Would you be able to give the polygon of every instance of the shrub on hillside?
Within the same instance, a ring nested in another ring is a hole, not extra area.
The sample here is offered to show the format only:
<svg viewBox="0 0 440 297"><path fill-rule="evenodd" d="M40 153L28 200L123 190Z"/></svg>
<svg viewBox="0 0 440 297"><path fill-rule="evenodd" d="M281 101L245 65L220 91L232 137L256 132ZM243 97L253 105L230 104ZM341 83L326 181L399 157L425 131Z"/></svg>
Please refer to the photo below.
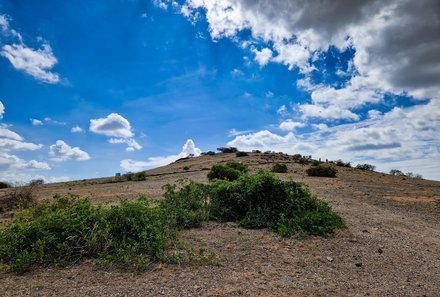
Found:
<svg viewBox="0 0 440 297"><path fill-rule="evenodd" d="M11 184L7 183L9 182L0 181L0 189L10 188L12 187Z"/></svg>
<svg viewBox="0 0 440 297"><path fill-rule="evenodd" d="M221 148L217 148L217 150L223 153L234 153L238 152L238 149L234 147L219 147Z"/></svg>
<svg viewBox="0 0 440 297"><path fill-rule="evenodd" d="M407 172L405 175L405 176L416 179L423 179L423 176L419 174L416 174L411 172Z"/></svg>
<svg viewBox="0 0 440 297"><path fill-rule="evenodd" d="M265 172L260 172L254 175L245 174L235 181L220 180L210 185L210 218L220 221L238 221L240 225L249 228L269 228L284 236L288 236L300 233L325 236L331 234L335 229L344 227L344 221L337 214L333 213L327 203L314 197L305 185L291 181L283 181L271 173Z"/></svg>
<svg viewBox="0 0 440 297"><path fill-rule="evenodd" d="M321 162L317 160L313 160L311 165L313 166L317 166L321 164Z"/></svg>
<svg viewBox="0 0 440 297"><path fill-rule="evenodd" d="M309 164L309 160L305 158L302 157L298 160L299 164L304 165L305 165Z"/></svg>
<svg viewBox="0 0 440 297"><path fill-rule="evenodd" d="M392 170L391 169L389 173L390 175L399 176L405 176L405 174L401 171L397 169L393 169Z"/></svg>
<svg viewBox="0 0 440 297"><path fill-rule="evenodd" d="M317 165L319 166L314 166L307 169L306 172L309 176L329 177L336 177L337 169L331 166Z"/></svg>
<svg viewBox="0 0 440 297"><path fill-rule="evenodd" d="M246 152L240 151L236 153L236 157L244 157L250 155Z"/></svg>
<svg viewBox="0 0 440 297"><path fill-rule="evenodd" d="M285 173L289 170L288 169L286 164L275 163L275 165L274 163L271 169L272 172L277 173Z"/></svg>
<svg viewBox="0 0 440 297"><path fill-rule="evenodd" d="M27 207L35 203L36 199L36 195L41 184L40 183L31 181L29 184L22 186L18 186L11 188L0 195L0 212L10 211L16 208L20 208Z"/></svg>
<svg viewBox="0 0 440 297"><path fill-rule="evenodd" d="M334 163L338 166L342 167L346 167L351 168L351 163L349 162L345 162L340 159L338 160Z"/></svg>
<svg viewBox="0 0 440 297"><path fill-rule="evenodd" d="M211 181L217 179L223 179L231 181L235 180L244 173L248 172L247 171L247 167L243 164L235 161L229 161L224 164L217 164L213 166L212 167L208 173L207 177Z"/></svg>
<svg viewBox="0 0 440 297"><path fill-rule="evenodd" d="M366 164L358 164L356 167L356 169L371 171L374 171L376 167L373 165L365 163Z"/></svg>
<svg viewBox="0 0 440 297"><path fill-rule="evenodd" d="M142 171L141 172L133 173L130 172L123 175L127 181L145 181L146 179L146 173Z"/></svg>

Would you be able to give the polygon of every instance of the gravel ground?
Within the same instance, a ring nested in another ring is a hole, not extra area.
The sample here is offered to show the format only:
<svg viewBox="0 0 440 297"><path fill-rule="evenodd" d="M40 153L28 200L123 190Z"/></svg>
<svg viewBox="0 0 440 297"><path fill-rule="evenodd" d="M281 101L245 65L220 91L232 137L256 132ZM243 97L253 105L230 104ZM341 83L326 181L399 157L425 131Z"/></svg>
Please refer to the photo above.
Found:
<svg viewBox="0 0 440 297"><path fill-rule="evenodd" d="M346 218L348 229L338 231L332 238L311 237L304 239L284 238L265 230L251 230L239 228L233 223L222 224L210 222L199 228L186 231L180 235L179 244L197 250L201 248L215 253L216 257L208 266L198 262L180 265L162 264L152 264L145 273L128 273L113 269L99 270L92 261L62 269L41 269L20 276L12 274L0 274L0 296L7 296L440 296L440 210L436 208L435 200L440 199L440 182L408 179L341 167L336 179L306 177L302 166L291 162L287 156L277 156L253 155L241 159L255 170L267 167L274 161L287 162L290 172L279 176L304 181L317 195L330 203L334 210ZM148 181L136 183L132 182L108 184L96 179L95 184L76 183L47 185L42 191L42 197L58 192L73 192L82 195L86 194L99 201L111 201L116 196L134 199L141 191L158 198L161 194L161 186L182 177L205 181L206 169L214 163L224 161L228 155L186 160L161 168L150 171ZM189 165L191 170L183 171L183 167Z"/></svg>

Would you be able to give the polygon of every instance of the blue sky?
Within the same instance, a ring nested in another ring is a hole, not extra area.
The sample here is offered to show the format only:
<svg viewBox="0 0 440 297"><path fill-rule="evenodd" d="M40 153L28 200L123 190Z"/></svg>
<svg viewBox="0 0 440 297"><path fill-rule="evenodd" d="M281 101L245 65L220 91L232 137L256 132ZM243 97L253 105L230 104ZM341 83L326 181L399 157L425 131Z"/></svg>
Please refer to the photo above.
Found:
<svg viewBox="0 0 440 297"><path fill-rule="evenodd" d="M306 154L317 158L340 159L354 163L370 162L384 173L394 168L419 173L427 178L440 180L440 133L439 75L440 65L439 7L435 0L418 3L401 0L390 1L386 4L374 0L355 3L344 1L211 1L199 0L177 1L157 0L147 1L109 0L80 2L0 0L0 179L19 182L39 177L51 181L109 176L116 172L137 171L166 164L190 153L195 154L227 145L245 150L260 149Z"/></svg>

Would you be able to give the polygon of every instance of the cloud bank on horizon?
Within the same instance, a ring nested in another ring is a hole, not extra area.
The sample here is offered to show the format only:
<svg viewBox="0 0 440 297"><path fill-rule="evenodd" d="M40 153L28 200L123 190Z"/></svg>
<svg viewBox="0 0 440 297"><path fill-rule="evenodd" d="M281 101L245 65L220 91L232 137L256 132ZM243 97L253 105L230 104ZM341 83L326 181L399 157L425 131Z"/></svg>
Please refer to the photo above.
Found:
<svg viewBox="0 0 440 297"><path fill-rule="evenodd" d="M62 17L42 16L49 11L33 5L24 13L14 1L6 0L0 7L0 68L8 74L0 82L0 179L23 180L42 177L49 181L79 178L86 170L89 177L108 175L120 170L137 171L168 164L191 154L197 156L203 151L194 142L207 150L226 145L249 151L255 149L299 153L319 158L341 159L355 163L371 163L384 173L394 168L419 173L427 178L440 180L440 83L440 3L436 0L363 0L359 1L339 0L308 1L304 0L153 0L147 4L139 2L97 1L92 9L80 17L75 14L81 7L68 2L56 13ZM113 25L108 28L94 25L95 19ZM187 141L180 152L175 144ZM61 23L64 15L71 23ZM50 0L40 4L51 6Z"/></svg>

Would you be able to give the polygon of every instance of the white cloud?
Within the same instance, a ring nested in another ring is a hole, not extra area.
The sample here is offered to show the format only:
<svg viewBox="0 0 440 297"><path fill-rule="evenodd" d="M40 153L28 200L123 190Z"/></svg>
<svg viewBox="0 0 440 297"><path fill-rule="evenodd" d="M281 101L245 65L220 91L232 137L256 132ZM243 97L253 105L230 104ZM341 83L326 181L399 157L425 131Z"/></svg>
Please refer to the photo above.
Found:
<svg viewBox="0 0 440 297"><path fill-rule="evenodd" d="M45 122L49 124L60 125L64 126L68 124L65 122L55 120L49 117L45 117L44 120Z"/></svg>
<svg viewBox="0 0 440 297"><path fill-rule="evenodd" d="M19 170L29 169L44 170L49 170L51 169L49 165L47 163L34 160L26 161L14 155L9 154L0 152L0 168L5 171L12 169Z"/></svg>
<svg viewBox="0 0 440 297"><path fill-rule="evenodd" d="M83 132L83 130L80 126L76 125L76 126L71 128L71 132L74 133L79 133Z"/></svg>
<svg viewBox="0 0 440 297"><path fill-rule="evenodd" d="M57 60L52 51L50 45L46 43L42 45L42 48L35 50L26 46L25 44L21 44L3 45L0 55L8 59L15 69L22 71L30 75L36 79L46 83L54 84L60 81L59 75L50 71L57 62Z"/></svg>
<svg viewBox="0 0 440 297"><path fill-rule="evenodd" d="M322 119L331 120L344 119L353 120L357 121L361 118L356 114L347 109L340 108L339 106L334 105L330 105L326 107L319 105L308 104L299 105L300 110L305 117L322 118Z"/></svg>
<svg viewBox="0 0 440 297"><path fill-rule="evenodd" d="M264 66L271 60L272 56L272 51L268 48L264 48L260 51L256 50L258 49L253 49L252 51L255 55L255 61L257 61L260 66Z"/></svg>
<svg viewBox="0 0 440 297"><path fill-rule="evenodd" d="M5 138L12 139L18 141L23 141L23 137L22 137L16 133L10 130L7 125L3 124L0 124L0 136L1 138Z"/></svg>
<svg viewBox="0 0 440 297"><path fill-rule="evenodd" d="M195 146L193 139L188 139L184 145L183 144L182 150L178 155L174 155L155 157L150 157L147 161L143 161L127 159L122 160L120 163L121 168L126 171L130 171L134 172L143 170L149 168L153 168L166 165L171 163L175 161L180 158L188 157L190 155L198 156L201 154L201 150Z"/></svg>
<svg viewBox="0 0 440 297"><path fill-rule="evenodd" d="M37 119L30 118L31 124L35 126L44 125L42 121Z"/></svg>
<svg viewBox="0 0 440 297"><path fill-rule="evenodd" d="M141 150L142 146L134 139L132 138L126 139L128 138L111 138L110 140L109 138L109 143L115 144L119 144L123 143L127 144L126 152L127 151Z"/></svg>
<svg viewBox="0 0 440 297"><path fill-rule="evenodd" d="M5 110L3 103L0 101L0 119L2 119L4 114Z"/></svg>
<svg viewBox="0 0 440 297"><path fill-rule="evenodd" d="M242 71L239 69L236 68L231 71L231 75L234 77L242 77L244 75L243 71Z"/></svg>
<svg viewBox="0 0 440 297"><path fill-rule="evenodd" d="M90 158L89 154L87 152L83 151L78 147L70 147L68 144L61 140L57 140L55 144L50 146L49 154L52 160L56 161L75 160L81 161L82 160L89 160Z"/></svg>
<svg viewBox="0 0 440 297"><path fill-rule="evenodd" d="M226 136L231 137L232 137L240 135L245 134L252 132L252 130L237 130L234 128L228 131L228 135Z"/></svg>
<svg viewBox="0 0 440 297"><path fill-rule="evenodd" d="M32 151L37 150L43 147L43 145L39 144L35 144L15 139L5 138L0 138L0 150L2 151L23 150L27 150Z"/></svg>
<svg viewBox="0 0 440 297"><path fill-rule="evenodd" d="M0 27L3 32L7 31L8 29L9 31L9 22L5 15L0 15Z"/></svg>
<svg viewBox="0 0 440 297"><path fill-rule="evenodd" d="M274 93L270 91L267 91L265 94L266 98L273 98L274 97Z"/></svg>
<svg viewBox="0 0 440 297"><path fill-rule="evenodd" d="M297 122L291 120L291 118L280 123L279 128L284 131L292 131L296 129L296 128L300 128L305 126L305 124L301 122Z"/></svg>
<svg viewBox="0 0 440 297"><path fill-rule="evenodd" d="M277 111L277 113L283 116L287 115L288 113L287 107L284 105L283 105L279 107Z"/></svg>
<svg viewBox="0 0 440 297"><path fill-rule="evenodd" d="M264 130L259 132L243 135L239 135L233 140L227 143L226 145L241 148L247 148L245 149L252 148L259 149L269 147L276 145L280 145L288 143L295 142L296 140L295 136L290 131L286 136L282 136L272 133L268 130Z"/></svg>
<svg viewBox="0 0 440 297"><path fill-rule="evenodd" d="M128 120L116 113L112 113L104 118L94 119L90 120L90 131L94 133L108 136L113 137L129 138L133 136L133 133L131 129L131 126Z"/></svg>

